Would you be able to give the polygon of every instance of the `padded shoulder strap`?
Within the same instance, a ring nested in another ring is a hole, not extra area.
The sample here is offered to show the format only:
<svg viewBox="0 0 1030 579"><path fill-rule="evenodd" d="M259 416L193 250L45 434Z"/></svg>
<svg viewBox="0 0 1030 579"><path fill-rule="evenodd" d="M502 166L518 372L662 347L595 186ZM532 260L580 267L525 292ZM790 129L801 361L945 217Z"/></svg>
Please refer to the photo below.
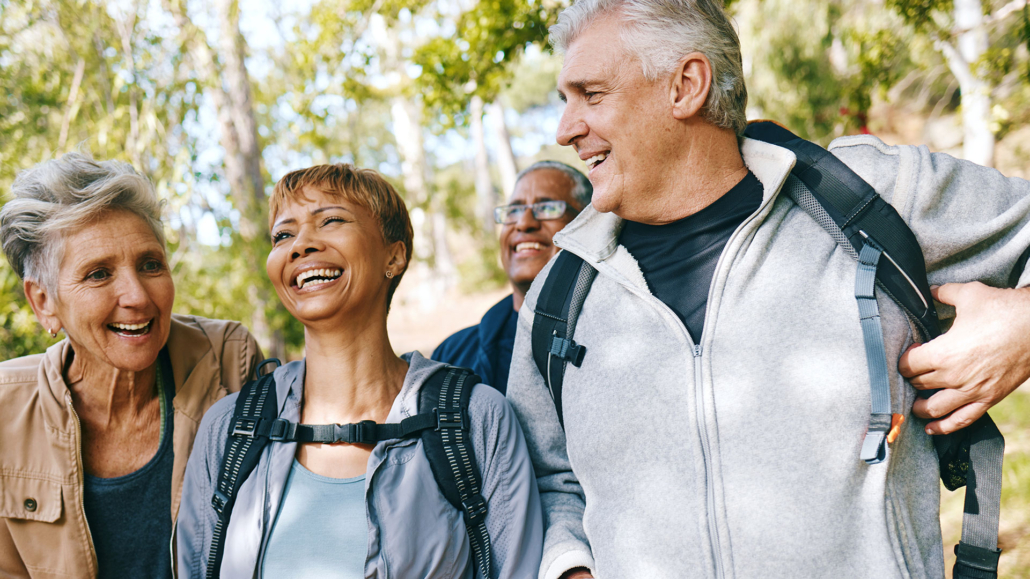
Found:
<svg viewBox="0 0 1030 579"><path fill-rule="evenodd" d="M927 280L925 262L920 246L912 231L894 208L880 197L873 188L830 152L815 144L798 137L786 129L771 121L749 123L745 136L784 147L792 151L798 159L791 173L805 185L843 234L855 252L860 254L867 238L871 239L883 249L884 262L877 272L877 279L891 298L910 315L928 341L940 334L937 316Z"/></svg>
<svg viewBox="0 0 1030 579"><path fill-rule="evenodd" d="M886 458L886 446L881 439L889 427L889 385L872 279L914 320L928 341L941 334L927 279L924 259L917 239L895 209L878 196L872 188L841 161L819 146L799 138L777 124L768 121L751 123L745 132L746 136L785 147L796 154L797 162L784 188L786 193L828 232L860 264L856 282L856 290L867 351L872 390L873 413L863 450L872 465ZM932 437L938 456L942 481L950 491L966 486L962 538L955 548L956 562L953 573L957 579L990 579L997 576L1001 481L1004 439L989 415L985 414L972 425L955 433ZM1030 254L1029 248L1012 271L1010 285L1014 286Z"/></svg>
<svg viewBox="0 0 1030 579"><path fill-rule="evenodd" d="M225 535L239 488L259 462L261 453L269 439L265 437L255 437L250 434L261 419L275 419L278 408L275 382L271 372L245 384L240 391L229 427L229 435L211 504L218 516L208 557L206 577L210 579L219 577L221 564L224 552ZM279 364L277 359L269 359L256 366L258 371L271 362Z"/></svg>
<svg viewBox="0 0 1030 579"><path fill-rule="evenodd" d="M587 349L573 340L578 315L598 271L579 257L567 251L560 251L539 294L535 312L531 338L532 353L539 372L547 382L560 424L564 429L564 417L561 397L566 364L571 361L577 368L581 365Z"/></svg>
<svg viewBox="0 0 1030 579"><path fill-rule="evenodd" d="M442 493L453 506L462 512L476 569L483 578L491 577L491 543L486 524L487 504L482 495L482 480L471 439L469 403L474 386L482 381L470 369L449 366L434 373L420 389L419 415L437 415L437 428L421 430L424 449L436 481Z"/></svg>

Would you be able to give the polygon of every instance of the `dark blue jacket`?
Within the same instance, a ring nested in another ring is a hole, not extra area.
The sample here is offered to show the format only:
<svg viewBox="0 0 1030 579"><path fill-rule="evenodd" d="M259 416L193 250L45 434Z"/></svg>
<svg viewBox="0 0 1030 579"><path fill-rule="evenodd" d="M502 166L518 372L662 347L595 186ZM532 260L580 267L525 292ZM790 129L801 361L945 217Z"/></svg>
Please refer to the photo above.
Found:
<svg viewBox="0 0 1030 579"><path fill-rule="evenodd" d="M469 368L482 378L483 383L493 386L503 394L506 390L507 382L517 326L518 315L513 306L513 299L510 294L495 305L484 315L479 324L456 332L441 343L433 352L432 360Z"/></svg>

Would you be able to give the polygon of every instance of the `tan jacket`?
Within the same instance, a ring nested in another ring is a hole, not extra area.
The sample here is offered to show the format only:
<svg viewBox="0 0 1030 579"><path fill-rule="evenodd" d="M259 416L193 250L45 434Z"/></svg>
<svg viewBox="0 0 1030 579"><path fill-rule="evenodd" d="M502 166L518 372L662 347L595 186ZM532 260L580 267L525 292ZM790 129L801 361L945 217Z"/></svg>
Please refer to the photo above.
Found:
<svg viewBox="0 0 1030 579"><path fill-rule="evenodd" d="M63 340L42 353L0 363L0 577L97 577L97 561L83 506L83 475L80 427L62 371L70 353L69 340ZM238 391L261 359L260 347L240 323L173 314L167 347L175 383L171 515L173 525L177 517L185 468L201 418L211 405L228 393Z"/></svg>

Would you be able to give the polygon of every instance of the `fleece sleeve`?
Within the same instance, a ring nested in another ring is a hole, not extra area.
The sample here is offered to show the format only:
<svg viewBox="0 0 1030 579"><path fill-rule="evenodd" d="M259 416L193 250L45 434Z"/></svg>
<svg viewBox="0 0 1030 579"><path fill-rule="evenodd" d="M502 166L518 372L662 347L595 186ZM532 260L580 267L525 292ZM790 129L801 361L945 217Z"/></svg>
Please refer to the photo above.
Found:
<svg viewBox="0 0 1030 579"><path fill-rule="evenodd" d="M897 209L916 235L925 256L930 284L978 281L996 287L1022 287L1030 285L1030 271L1023 270L1030 242L1030 181L1014 177L1007 177L998 171L940 153L932 153L924 146L889 146L872 136L840 138L831 144L831 151L868 182Z"/></svg>
<svg viewBox="0 0 1030 579"><path fill-rule="evenodd" d="M519 312L518 327L508 384L507 395L523 428L537 478L544 518L544 548L539 574L539 579L556 579L570 569L580 567L593 568L594 564L590 546L583 529L583 516L585 505L583 490L571 466L566 448L566 441L547 387L533 360L530 339L537 294L550 268L550 264L538 277Z"/></svg>

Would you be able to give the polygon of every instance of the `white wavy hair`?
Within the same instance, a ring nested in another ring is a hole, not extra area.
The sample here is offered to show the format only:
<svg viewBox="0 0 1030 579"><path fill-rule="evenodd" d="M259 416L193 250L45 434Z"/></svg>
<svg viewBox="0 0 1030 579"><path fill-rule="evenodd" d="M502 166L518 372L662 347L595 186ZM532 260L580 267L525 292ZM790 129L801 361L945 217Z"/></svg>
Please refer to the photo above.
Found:
<svg viewBox="0 0 1030 579"><path fill-rule="evenodd" d="M683 57L692 52L702 53L711 63L713 80L702 113L706 120L719 127L734 130L737 135L742 135L747 123L745 111L747 102L739 39L719 0L578 0L559 15L557 23L549 29L550 43L559 52L564 53L572 42L595 20L602 16L615 15L621 17L623 43L640 62L644 77L653 82L662 74L671 73Z"/></svg>
<svg viewBox="0 0 1030 579"><path fill-rule="evenodd" d="M64 235L87 225L106 211L123 210L137 215L148 225L163 248L166 242L160 217L161 205L149 180L137 172L129 164L113 161L99 162L82 153L67 153L60 158L48 161L20 173L16 178L11 189L11 198L0 210L0 245L8 261L20 277L36 281L51 293L55 293L59 267L65 251Z"/></svg>

